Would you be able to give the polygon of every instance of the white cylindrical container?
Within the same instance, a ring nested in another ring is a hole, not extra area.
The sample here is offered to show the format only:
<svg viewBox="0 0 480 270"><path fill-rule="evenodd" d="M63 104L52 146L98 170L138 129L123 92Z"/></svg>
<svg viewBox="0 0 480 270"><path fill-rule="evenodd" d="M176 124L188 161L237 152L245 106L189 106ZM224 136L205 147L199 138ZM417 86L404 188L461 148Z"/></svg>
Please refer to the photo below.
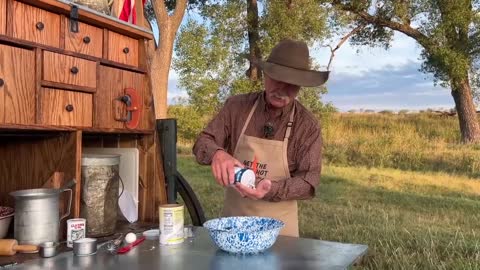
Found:
<svg viewBox="0 0 480 270"><path fill-rule="evenodd" d="M77 218L75 219L71 219L67 220L67 247L72 248L73 246L73 241L79 240L85 238L86 232L86 219L81 218Z"/></svg>
<svg viewBox="0 0 480 270"><path fill-rule="evenodd" d="M250 169L246 168L235 167L234 183L240 183L251 188L255 188L255 181L256 179L254 171Z"/></svg>
<svg viewBox="0 0 480 270"><path fill-rule="evenodd" d="M166 204L164 205L160 205L159 209L160 237L160 245L170 245L182 243L184 240L184 205L180 204Z"/></svg>

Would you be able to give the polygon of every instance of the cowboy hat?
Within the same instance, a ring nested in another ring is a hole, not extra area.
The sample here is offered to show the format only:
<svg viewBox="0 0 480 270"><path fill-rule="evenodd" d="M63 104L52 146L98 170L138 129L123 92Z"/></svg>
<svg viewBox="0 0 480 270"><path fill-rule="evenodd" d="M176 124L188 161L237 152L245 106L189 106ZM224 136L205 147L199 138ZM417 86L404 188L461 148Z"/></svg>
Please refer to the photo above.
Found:
<svg viewBox="0 0 480 270"><path fill-rule="evenodd" d="M265 61L256 61L256 63L263 71L267 75L272 79L300 86L311 87L319 86L323 84L328 80L329 72L327 71L320 71L310 70L309 59L309 52L307 44L302 41L297 41L286 39L279 42L272 50L267 60Z"/></svg>

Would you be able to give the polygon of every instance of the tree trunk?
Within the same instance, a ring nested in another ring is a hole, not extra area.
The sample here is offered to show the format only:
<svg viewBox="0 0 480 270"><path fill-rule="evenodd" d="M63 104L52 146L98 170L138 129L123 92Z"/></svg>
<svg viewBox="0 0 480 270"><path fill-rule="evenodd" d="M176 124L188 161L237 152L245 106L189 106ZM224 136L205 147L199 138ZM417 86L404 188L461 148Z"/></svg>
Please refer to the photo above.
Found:
<svg viewBox="0 0 480 270"><path fill-rule="evenodd" d="M452 80L452 91L451 93L454 99L456 107L460 128L462 140L463 143L480 143L480 128L479 119L477 118L475 106L473 102L472 91L469 83L468 78L464 78L460 80Z"/></svg>
<svg viewBox="0 0 480 270"><path fill-rule="evenodd" d="M250 66L248 72L248 76L251 81L257 81L261 79L261 73L256 65L252 64L252 61L257 61L261 60L261 52L259 46L259 26L258 9L257 0L247 0L247 18L248 30L249 50L249 54Z"/></svg>
<svg viewBox="0 0 480 270"><path fill-rule="evenodd" d="M167 117L167 113L168 99L167 95L168 91L168 79L172 57L174 41L176 36L177 31L183 18L187 4L187 0L177 0L174 11L170 16L163 0L157 0L152 3L157 18L159 31L160 31L160 39L158 48L154 51L150 45L149 49L148 56L151 61L150 65L151 83L154 99L155 115L156 119L162 119Z"/></svg>
<svg viewBox="0 0 480 270"><path fill-rule="evenodd" d="M174 40L176 35L171 35L165 32L160 35L159 45L157 49L153 54L150 67L152 88L153 89L155 113L156 119L163 119L167 117L168 99L167 95L168 91L168 81L171 62Z"/></svg>

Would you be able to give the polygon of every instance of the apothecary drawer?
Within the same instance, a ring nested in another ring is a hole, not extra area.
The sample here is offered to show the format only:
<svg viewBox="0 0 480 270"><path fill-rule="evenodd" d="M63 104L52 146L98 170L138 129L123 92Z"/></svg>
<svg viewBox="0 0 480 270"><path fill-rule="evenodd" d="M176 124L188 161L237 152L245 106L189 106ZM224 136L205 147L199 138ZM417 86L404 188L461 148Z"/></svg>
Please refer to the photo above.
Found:
<svg viewBox="0 0 480 270"><path fill-rule="evenodd" d="M79 53L89 55L100 58L102 57L103 39L103 30L94 26L80 22L77 22L78 26L78 32L71 31L71 25L70 20L66 17L64 17L65 23L65 49L70 51Z"/></svg>
<svg viewBox="0 0 480 270"><path fill-rule="evenodd" d="M13 0L13 10L8 12L13 12L13 37L50 46L55 47L59 47L60 41L60 15L56 14L28 5Z"/></svg>
<svg viewBox="0 0 480 270"><path fill-rule="evenodd" d="M44 51L43 60L43 80L53 82L86 87L94 89L96 86L96 62L70 56L55 53L47 51Z"/></svg>
<svg viewBox="0 0 480 270"><path fill-rule="evenodd" d="M50 125L76 126L91 127L92 125L92 112L93 102L92 95L93 94L47 88L41 88L40 95L40 120L41 124Z"/></svg>
<svg viewBox="0 0 480 270"><path fill-rule="evenodd" d="M139 44L138 40L129 37L110 31L109 30L107 41L108 39L107 59L116 62L132 66L138 67L138 48Z"/></svg>

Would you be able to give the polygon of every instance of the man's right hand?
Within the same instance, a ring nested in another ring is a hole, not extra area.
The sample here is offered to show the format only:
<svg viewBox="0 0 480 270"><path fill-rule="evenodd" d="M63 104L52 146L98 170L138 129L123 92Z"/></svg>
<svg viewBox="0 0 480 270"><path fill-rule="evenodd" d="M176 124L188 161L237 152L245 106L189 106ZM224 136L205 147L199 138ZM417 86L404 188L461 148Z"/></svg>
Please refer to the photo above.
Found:
<svg viewBox="0 0 480 270"><path fill-rule="evenodd" d="M226 152L222 150L217 150L213 156L211 165L213 176L214 174L215 179L219 184L223 186L227 186L234 183L234 166L243 168L244 166L243 164Z"/></svg>

